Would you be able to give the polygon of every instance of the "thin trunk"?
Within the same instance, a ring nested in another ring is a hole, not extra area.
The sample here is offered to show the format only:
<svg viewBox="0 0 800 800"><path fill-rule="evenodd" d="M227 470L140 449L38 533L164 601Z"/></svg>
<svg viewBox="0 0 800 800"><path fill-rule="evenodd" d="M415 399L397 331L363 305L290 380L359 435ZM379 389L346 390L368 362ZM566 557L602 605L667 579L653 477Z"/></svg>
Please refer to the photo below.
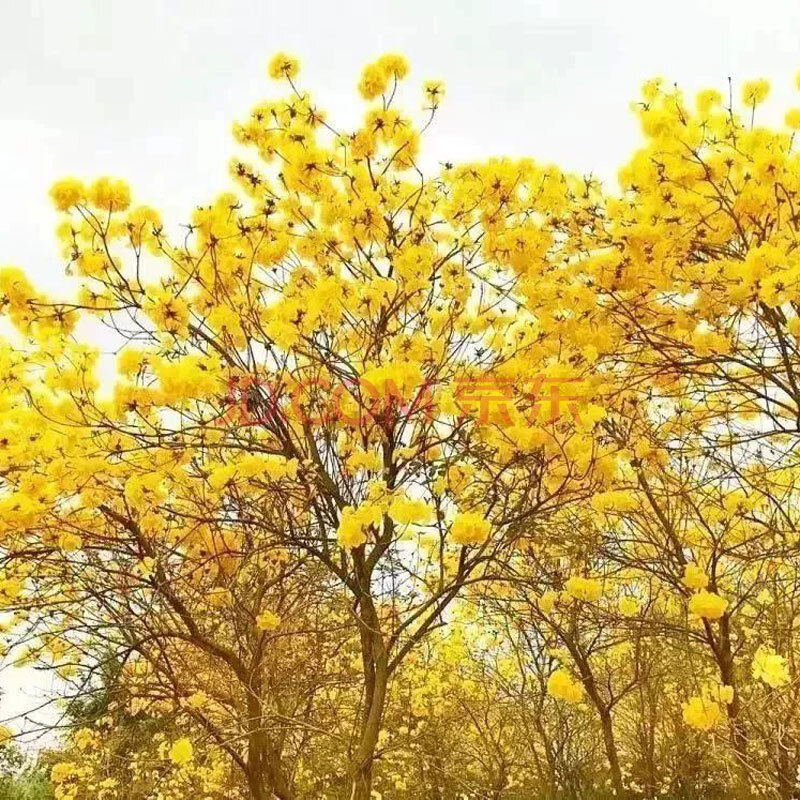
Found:
<svg viewBox="0 0 800 800"><path fill-rule="evenodd" d="M726 614L720 621L720 631L717 658L721 681L726 685L733 687L734 691L732 700L727 706L728 723L731 736L731 744L736 761L737 797L746 798L751 797L751 783L748 759L748 734L744 723L740 717L741 706L738 687L736 681L730 642L730 626L729 619Z"/></svg>
<svg viewBox="0 0 800 800"><path fill-rule="evenodd" d="M599 691L589 661L578 648L573 646L570 650L576 662L585 689L588 697L594 706L600 718L604 747L608 763L612 785L616 798L622 798L626 796L614 733L611 711L611 705L604 700Z"/></svg>
<svg viewBox="0 0 800 800"><path fill-rule="evenodd" d="M555 794L558 787L558 769L555 755L548 734L542 721L543 713L541 702L537 712L533 716L533 724L542 742L546 760L546 773L542 775L541 779L543 784L551 794ZM540 760L533 746L532 751L538 766ZM540 767L540 774L545 771Z"/></svg>
<svg viewBox="0 0 800 800"><path fill-rule="evenodd" d="M616 743L614 736L612 718L610 712L604 708L599 710L604 746L609 766L612 784L616 797L620 798L625 796L625 790L623 782Z"/></svg>
<svg viewBox="0 0 800 800"><path fill-rule="evenodd" d="M282 767L280 754L262 727L262 705L253 693L248 700L248 714L253 727L248 737L247 780L252 800L292 800L292 792Z"/></svg>
<svg viewBox="0 0 800 800"><path fill-rule="evenodd" d="M389 673L388 658L383 637L380 631L378 617L371 597L366 593L360 600L360 619L359 623L365 684L365 698L358 745L351 761L349 780L351 800L370 800L371 792L373 763L385 707Z"/></svg>

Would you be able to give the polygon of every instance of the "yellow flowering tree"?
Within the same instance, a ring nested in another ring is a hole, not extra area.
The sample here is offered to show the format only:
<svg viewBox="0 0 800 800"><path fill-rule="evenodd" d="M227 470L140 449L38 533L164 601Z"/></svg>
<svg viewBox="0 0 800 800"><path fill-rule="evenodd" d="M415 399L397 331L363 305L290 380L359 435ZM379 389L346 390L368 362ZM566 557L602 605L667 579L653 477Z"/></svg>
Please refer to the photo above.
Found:
<svg viewBox="0 0 800 800"><path fill-rule="evenodd" d="M34 609L31 659L50 652L87 668L82 641L97 629L127 668L126 687L146 695L166 691L185 714L196 716L242 770L253 798L292 797L290 760L304 707L297 698L315 695L318 661L295 658L309 626L330 627L338 603L359 641L361 688L344 778L354 800L370 797L373 764L393 674L422 639L443 623L446 608L472 581L487 580L525 530L610 478L594 428L604 413L584 395L570 400L569 414L544 414L532 388L551 369L555 381L594 380L590 361L580 355L566 372L558 358L571 349L578 354L586 335L556 314L550 332L533 308L551 251L560 251L558 223L572 200L589 203L578 182L527 161L471 165L425 179L419 168L420 133L394 100L407 63L391 54L366 67L359 89L370 103L361 129L341 132L298 86L298 62L281 53L270 63L271 76L288 82L289 97L258 104L233 133L255 160L234 159L230 169L238 188L197 209L185 237L171 240L156 210L133 205L126 184L104 177L87 186L72 178L55 183L51 198L65 216L58 230L70 268L81 280L76 300L56 303L38 295L18 269L0 271L6 314L30 347L3 349L3 430L11 444L3 454L5 575L16 606ZM102 321L120 353L112 387L98 380L97 352L76 343L72 330L85 315ZM429 123L443 95L440 83L426 83L422 104ZM568 252L552 275L553 291L569 293ZM234 737L220 721L233 712L239 728ZM241 691L233 698L218 690L232 681ZM291 665L289 680L273 667Z"/></svg>
<svg viewBox="0 0 800 800"><path fill-rule="evenodd" d="M650 80L635 108L645 139L621 171L619 192L525 158L425 167L423 140L445 96L441 81L425 82L413 115L399 105L410 68L402 56L387 53L365 67L356 86L367 107L357 130L341 130L301 86L298 59L279 52L267 67L286 95L260 102L234 129L233 189L200 206L179 233L116 178L59 180L50 191L74 296L48 299L19 268L0 268L0 305L6 337L0 349L0 599L4 640L16 662L54 670L76 727L51 775L59 798L122 797L128 785L155 797L368 798L570 796L613 790L614 795L792 798L800 762L800 713L796 682L800 529L797 449L800 414L799 159L794 146L800 111L790 108L781 129L758 126L756 112L770 90L764 79L745 83L738 103L707 90L689 102L678 89ZM135 746L128 772L115 768L129 720L153 726L158 738ZM103 350L82 343L91 325L104 331Z"/></svg>

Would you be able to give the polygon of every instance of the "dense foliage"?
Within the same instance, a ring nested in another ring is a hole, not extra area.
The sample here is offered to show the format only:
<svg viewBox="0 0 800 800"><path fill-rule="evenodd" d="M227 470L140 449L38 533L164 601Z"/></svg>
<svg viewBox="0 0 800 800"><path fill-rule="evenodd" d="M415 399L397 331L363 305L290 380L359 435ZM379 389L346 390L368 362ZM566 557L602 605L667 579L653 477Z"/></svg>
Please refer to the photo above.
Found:
<svg viewBox="0 0 800 800"><path fill-rule="evenodd" d="M800 599L800 463L800 159L793 146L800 110L788 111L785 131L758 126L755 111L770 89L764 80L745 84L739 105L710 90L689 102L677 88L649 81L636 108L645 140L622 171L618 193L536 161L501 159L421 171L421 142L444 96L441 82L425 83L421 126L396 105L408 64L390 53L365 68L358 87L368 106L362 128L341 132L300 86L297 61L281 53L269 65L289 96L260 103L233 131L241 152L230 164L236 189L197 209L188 225L170 236L156 209L132 204L129 186L116 179L60 180L50 193L63 218L57 232L77 290L74 298L47 298L15 267L0 270L0 297L9 335L0 346L0 591L11 658L56 671L72 731L51 774L57 800L410 798L799 797L800 742L795 615Z"/></svg>

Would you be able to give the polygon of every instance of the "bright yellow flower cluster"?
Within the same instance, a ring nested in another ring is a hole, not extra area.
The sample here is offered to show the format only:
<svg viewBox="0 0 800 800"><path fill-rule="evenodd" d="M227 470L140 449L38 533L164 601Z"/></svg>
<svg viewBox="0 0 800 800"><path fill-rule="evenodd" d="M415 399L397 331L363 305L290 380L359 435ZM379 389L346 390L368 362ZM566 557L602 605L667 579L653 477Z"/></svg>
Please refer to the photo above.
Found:
<svg viewBox="0 0 800 800"><path fill-rule="evenodd" d="M722 720L723 716L719 703L713 700L699 696L693 696L682 707L683 720L689 726L698 730L704 731L708 731L715 727Z"/></svg>
<svg viewBox="0 0 800 800"><path fill-rule="evenodd" d="M281 619L278 615L271 611L267 610L259 614L256 620L256 626L261 631L274 631L281 625Z"/></svg>
<svg viewBox="0 0 800 800"><path fill-rule="evenodd" d="M791 680L785 658L774 651L767 648L762 645L757 650L753 658L752 667L752 673L754 678L763 682L773 688L779 688L788 684Z"/></svg>
<svg viewBox="0 0 800 800"><path fill-rule="evenodd" d="M588 602L596 602L602 596L603 590L602 584L599 580L580 576L572 576L566 581L565 588L566 592L572 597L576 599Z"/></svg>
<svg viewBox="0 0 800 800"><path fill-rule="evenodd" d="M685 569L683 579L684 584L689 588L695 590L701 590L706 589L709 583L709 579L706 573L695 562L690 562L685 565Z"/></svg>
<svg viewBox="0 0 800 800"><path fill-rule="evenodd" d="M367 541L367 532L369 528L377 526L381 523L383 516L383 511L377 506L366 503L356 507L347 506L342 510L340 522L337 531L337 539L339 544L343 549L348 550L361 546Z"/></svg>
<svg viewBox="0 0 800 800"><path fill-rule="evenodd" d="M387 91L391 81L404 79L408 72L408 63L402 55L388 53L382 56L376 62L369 64L364 68L358 87L360 93L366 100L372 100Z"/></svg>
<svg viewBox="0 0 800 800"><path fill-rule="evenodd" d="M641 611L641 603L637 598L627 595L622 595L618 601L618 609L623 616L630 617L636 616Z"/></svg>
<svg viewBox="0 0 800 800"><path fill-rule="evenodd" d="M557 699L564 700L570 703L576 704L582 701L584 692L583 687L579 682L574 680L568 671L564 669L556 669L549 677L547 683L547 691L549 695Z"/></svg>
<svg viewBox="0 0 800 800"><path fill-rule="evenodd" d="M194 751L193 746L190 740L186 738L180 738L173 743L169 751L169 757L172 762L178 765L183 765L189 763L194 758Z"/></svg>
<svg viewBox="0 0 800 800"><path fill-rule="evenodd" d="M690 599L689 606L689 611L701 618L712 620L718 620L724 615L728 606L728 601L717 594L703 590L693 594Z"/></svg>
<svg viewBox="0 0 800 800"><path fill-rule="evenodd" d="M479 512L458 512L450 527L450 534L453 542L464 546L481 544L487 540L491 533L491 523Z"/></svg>
<svg viewBox="0 0 800 800"><path fill-rule="evenodd" d="M294 57L280 51L274 55L270 61L268 67L269 76L274 79L288 78L289 79L295 78L299 73L299 61Z"/></svg>

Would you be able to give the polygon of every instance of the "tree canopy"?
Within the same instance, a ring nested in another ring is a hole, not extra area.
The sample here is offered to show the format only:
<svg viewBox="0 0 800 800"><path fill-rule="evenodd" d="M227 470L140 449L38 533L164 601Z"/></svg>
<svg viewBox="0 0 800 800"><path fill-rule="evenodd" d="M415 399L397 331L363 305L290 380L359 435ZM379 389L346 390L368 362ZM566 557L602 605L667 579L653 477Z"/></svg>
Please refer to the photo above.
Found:
<svg viewBox="0 0 800 800"><path fill-rule="evenodd" d="M677 87L649 80L635 106L644 139L620 173L618 191L531 159L501 158L424 170L423 146L445 95L441 81L424 83L421 114L402 110L407 60L391 53L366 66L357 87L367 106L361 128L342 131L301 86L297 59L278 53L268 67L287 95L261 102L234 128L233 189L200 206L181 229L132 199L128 184L114 178L58 180L50 194L62 217L57 234L76 286L73 297L45 297L20 268L0 269L0 307L7 333L0 350L0 594L8 660L55 671L70 732L51 775L57 800L197 797L254 800L408 798L799 797L800 748L795 610L800 601L798 459L800 420L800 159L793 145L800 109L789 110L782 129L756 124L767 81L745 83L739 103L711 89L688 101Z"/></svg>

